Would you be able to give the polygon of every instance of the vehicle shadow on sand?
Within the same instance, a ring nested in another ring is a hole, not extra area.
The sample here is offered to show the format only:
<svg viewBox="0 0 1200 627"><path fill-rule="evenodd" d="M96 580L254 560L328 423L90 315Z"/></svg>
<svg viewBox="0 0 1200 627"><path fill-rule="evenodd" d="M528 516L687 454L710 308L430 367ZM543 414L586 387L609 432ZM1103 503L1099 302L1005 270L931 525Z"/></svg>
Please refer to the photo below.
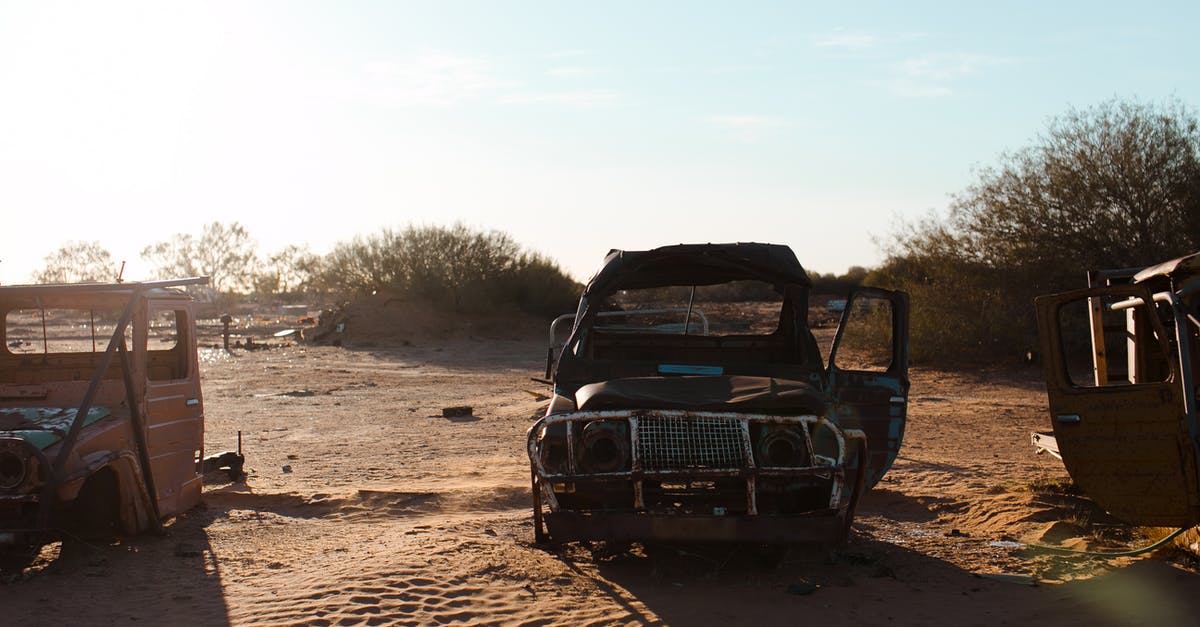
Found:
<svg viewBox="0 0 1200 627"><path fill-rule="evenodd" d="M1159 560L1145 559L1091 578L1054 585L1025 576L970 572L914 550L854 533L846 545L836 548L777 547L746 545L636 545L630 552L588 554L582 547L564 554L564 561L577 573L591 578L598 591L628 612L628 619L645 624L694 625L789 625L798 623L840 625L919 624L1020 624L1028 622L1072 625L1191 624L1200 612L1200 576Z"/></svg>
<svg viewBox="0 0 1200 627"><path fill-rule="evenodd" d="M160 535L147 534L105 542L70 539L45 547L35 564L6 585L0 586L0 603L4 606L5 624L161 624L175 621L168 616L179 617L189 624L220 625L230 624L228 607L222 588L220 562L209 543L206 527L226 513L200 506L171 522Z"/></svg>

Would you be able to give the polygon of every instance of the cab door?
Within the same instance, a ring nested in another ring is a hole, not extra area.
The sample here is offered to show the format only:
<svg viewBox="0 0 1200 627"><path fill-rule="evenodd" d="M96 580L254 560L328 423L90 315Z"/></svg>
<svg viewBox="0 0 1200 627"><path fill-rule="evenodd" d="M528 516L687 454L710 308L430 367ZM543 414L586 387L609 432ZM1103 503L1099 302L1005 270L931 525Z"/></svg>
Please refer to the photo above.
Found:
<svg viewBox="0 0 1200 627"><path fill-rule="evenodd" d="M187 510L199 502L202 483L198 460L202 458L204 416L198 368L192 308L185 302L152 302L148 311L147 342L145 351L146 405L146 438L154 484L161 514L167 516Z"/></svg>
<svg viewBox="0 0 1200 627"><path fill-rule="evenodd" d="M866 433L868 453L866 483L869 488L877 484L893 463L899 451L904 432L909 387L908 370L908 334L909 306L907 293L861 287L851 291L831 350L827 376L831 396L830 416L840 427L859 429Z"/></svg>
<svg viewBox="0 0 1200 627"><path fill-rule="evenodd" d="M1045 360L1047 393L1051 422L1064 465L1079 488L1112 514L1130 523L1153 526L1191 526L1200 522L1196 448L1194 399L1190 395L1194 387L1186 353L1190 342L1184 317L1172 314L1168 303L1152 304L1150 291L1134 284L1080 290L1036 299L1040 339Z"/></svg>

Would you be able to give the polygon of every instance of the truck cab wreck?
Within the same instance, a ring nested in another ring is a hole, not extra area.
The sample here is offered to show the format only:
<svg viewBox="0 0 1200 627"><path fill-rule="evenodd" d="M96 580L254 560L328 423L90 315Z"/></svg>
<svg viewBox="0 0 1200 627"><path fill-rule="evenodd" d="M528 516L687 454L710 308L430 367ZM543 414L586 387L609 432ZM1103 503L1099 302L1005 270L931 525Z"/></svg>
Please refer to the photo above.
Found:
<svg viewBox="0 0 1200 627"><path fill-rule="evenodd" d="M1038 452L1047 451L1062 459L1075 484L1101 507L1128 523L1150 526L1190 527L1200 523L1200 422L1197 417L1198 393L1196 373L1200 365L1200 252L1145 268L1094 271L1089 274L1089 288L1036 298L1038 328L1045 361L1045 374L1052 431L1031 434Z"/></svg>
<svg viewBox="0 0 1200 627"><path fill-rule="evenodd" d="M835 543L845 539L860 494L880 480L898 453L904 428L907 398L907 297L902 293L862 287L849 294L827 366L808 323L810 280L790 248L780 245L743 243L668 246L647 251L612 251L586 287L574 316L571 331L560 348L552 341L547 368L553 375L553 396L547 411L528 431L536 540L559 542L582 540L734 541L768 543Z"/></svg>
<svg viewBox="0 0 1200 627"><path fill-rule="evenodd" d="M179 287L207 283L205 278L140 283L0 286L0 507L0 548L10 555L37 548L56 537L131 534L159 527L163 521L196 506L201 495L204 419L196 345L194 303Z"/></svg>

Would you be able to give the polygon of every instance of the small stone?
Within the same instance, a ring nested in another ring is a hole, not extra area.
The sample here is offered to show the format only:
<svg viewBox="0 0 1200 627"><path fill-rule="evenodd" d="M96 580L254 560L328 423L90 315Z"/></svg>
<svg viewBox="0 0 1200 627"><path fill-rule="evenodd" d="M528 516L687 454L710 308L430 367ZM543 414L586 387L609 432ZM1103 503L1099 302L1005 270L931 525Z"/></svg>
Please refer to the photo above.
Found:
<svg viewBox="0 0 1200 627"><path fill-rule="evenodd" d="M793 583L789 585L786 590L788 594L797 595L809 595L816 591L820 587L814 583L801 582L799 583Z"/></svg>

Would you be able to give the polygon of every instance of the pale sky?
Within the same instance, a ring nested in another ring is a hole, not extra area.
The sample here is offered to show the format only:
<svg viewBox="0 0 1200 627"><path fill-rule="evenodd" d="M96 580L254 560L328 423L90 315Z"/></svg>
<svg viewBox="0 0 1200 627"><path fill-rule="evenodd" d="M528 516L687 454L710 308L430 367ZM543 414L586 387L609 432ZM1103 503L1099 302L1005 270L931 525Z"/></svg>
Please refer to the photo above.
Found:
<svg viewBox="0 0 1200 627"><path fill-rule="evenodd" d="M48 254L69 240L97 240L128 266L126 278L146 278L141 248L215 220L244 223L266 254L296 242L327 253L335 243L391 227L455 223L506 231L524 246L552 257L576 278L585 280L610 248L640 249L681 242L763 241L790 244L810 271L837 272L883 259L878 244L902 221L943 210L979 168L1034 141L1050 117L1114 97L1157 103L1174 96L1190 107L1200 106L1200 5L1192 2L880 2L874 3L786 2L397 2L0 2L0 210L4 219L0 283L27 282Z"/></svg>

